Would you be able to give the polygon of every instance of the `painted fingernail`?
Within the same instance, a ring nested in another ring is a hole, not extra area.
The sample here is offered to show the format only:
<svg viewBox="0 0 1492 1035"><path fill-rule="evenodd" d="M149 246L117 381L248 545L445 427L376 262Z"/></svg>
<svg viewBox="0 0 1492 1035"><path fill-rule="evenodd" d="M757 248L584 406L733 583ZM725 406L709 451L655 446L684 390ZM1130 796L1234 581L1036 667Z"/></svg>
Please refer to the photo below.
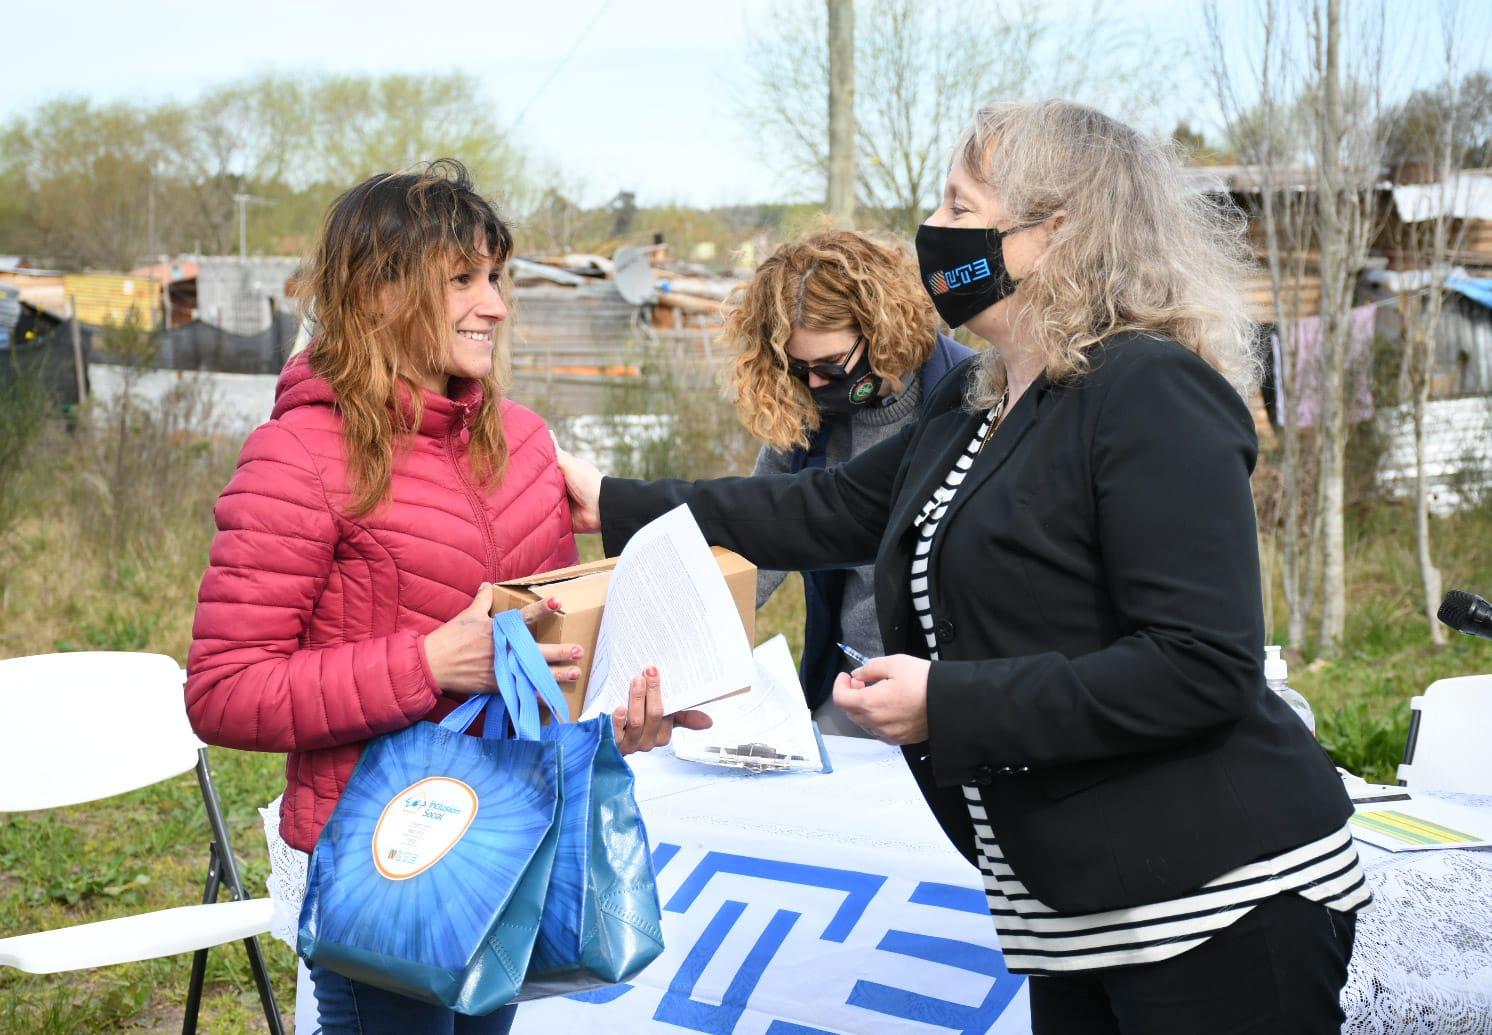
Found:
<svg viewBox="0 0 1492 1035"><path fill-rule="evenodd" d="M578 660L582 655L583 651L580 646L576 645L571 648L570 655L572 659Z"/></svg>
<svg viewBox="0 0 1492 1035"><path fill-rule="evenodd" d="M561 605L558 598L550 597L546 602L547 606L552 610L558 610Z"/></svg>
<svg viewBox="0 0 1492 1035"><path fill-rule="evenodd" d="M646 675L651 678L656 678L658 675L658 670L656 666L649 666L646 670Z"/></svg>
<svg viewBox="0 0 1492 1035"><path fill-rule="evenodd" d="M581 674L579 669L571 669L567 677L569 681L574 681L579 679Z"/></svg>

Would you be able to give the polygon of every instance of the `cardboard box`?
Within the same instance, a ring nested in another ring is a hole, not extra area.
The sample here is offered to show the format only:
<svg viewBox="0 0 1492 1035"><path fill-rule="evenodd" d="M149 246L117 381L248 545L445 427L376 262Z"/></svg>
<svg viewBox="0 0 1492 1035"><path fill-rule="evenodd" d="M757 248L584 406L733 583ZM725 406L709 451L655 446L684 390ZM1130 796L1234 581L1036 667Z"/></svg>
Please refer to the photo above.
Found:
<svg viewBox="0 0 1492 1035"><path fill-rule="evenodd" d="M546 613L533 628L535 639L542 643L578 643L584 651L580 664L581 677L573 684L561 684L573 718L579 716L584 699L607 590L616 558L610 558L499 583L494 588L493 613L527 606L535 601L552 596L558 597L563 605L560 611ZM757 568L739 555L720 547L712 547L713 552L738 610L749 644L754 643L755 606L757 589Z"/></svg>

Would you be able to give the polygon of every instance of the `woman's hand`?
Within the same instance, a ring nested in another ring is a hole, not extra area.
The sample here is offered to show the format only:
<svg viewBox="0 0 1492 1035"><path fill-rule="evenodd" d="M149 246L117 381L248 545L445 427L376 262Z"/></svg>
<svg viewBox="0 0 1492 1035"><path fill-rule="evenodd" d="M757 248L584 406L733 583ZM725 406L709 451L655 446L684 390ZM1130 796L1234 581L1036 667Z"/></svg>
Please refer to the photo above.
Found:
<svg viewBox="0 0 1492 1035"><path fill-rule="evenodd" d="M668 744L675 726L696 730L708 729L712 724L710 717L702 712L687 710L668 715L663 714L659 674L657 667L650 667L641 675L631 680L628 706L616 708L612 716L618 745L623 755L639 751L645 751Z"/></svg>
<svg viewBox="0 0 1492 1035"><path fill-rule="evenodd" d="M424 647L427 660L438 686L445 690L470 693L495 691L491 610L494 592L490 584L483 583L467 608L424 638ZM572 682L580 677L578 664L583 652L578 644L542 644L538 647L559 683ZM531 626L547 612L560 610L560 599L551 597L530 604L520 611L525 623Z"/></svg>
<svg viewBox="0 0 1492 1035"><path fill-rule="evenodd" d="M891 744L902 745L922 742L928 738L927 706L928 660L900 654L873 659L850 673L840 673L833 684L833 700L858 725L878 739Z"/></svg>
<svg viewBox="0 0 1492 1035"><path fill-rule="evenodd" d="M557 463L565 479L570 502L573 531L578 534L599 532L601 526L599 497L602 475L598 468L588 461L580 459L556 446Z"/></svg>

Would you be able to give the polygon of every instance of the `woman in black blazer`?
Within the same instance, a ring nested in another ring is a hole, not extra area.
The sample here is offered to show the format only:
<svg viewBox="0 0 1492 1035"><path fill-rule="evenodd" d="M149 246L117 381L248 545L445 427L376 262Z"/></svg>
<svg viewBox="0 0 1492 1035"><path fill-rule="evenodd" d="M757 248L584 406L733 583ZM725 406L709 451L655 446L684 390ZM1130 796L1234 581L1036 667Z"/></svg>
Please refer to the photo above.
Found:
<svg viewBox="0 0 1492 1035"><path fill-rule="evenodd" d="M836 682L835 701L869 732L904 747L909 765L951 841L981 870L1008 967L1029 975L1035 1032L1335 1032L1357 910L1371 900L1345 823L1351 809L1329 758L1263 680L1259 564L1249 479L1258 449L1250 412L1240 397L1258 367L1237 289L1247 262L1237 217L1187 188L1174 157L1128 127L1074 103L1044 101L982 107L956 152L942 203L917 234L922 277L942 315L992 346L951 373L928 400L922 421L843 465L792 476L646 484L616 480L565 457L578 531L602 530L610 554L650 517L687 502L709 540L737 550L764 568L811 569L875 562L878 618L887 653Z"/></svg>

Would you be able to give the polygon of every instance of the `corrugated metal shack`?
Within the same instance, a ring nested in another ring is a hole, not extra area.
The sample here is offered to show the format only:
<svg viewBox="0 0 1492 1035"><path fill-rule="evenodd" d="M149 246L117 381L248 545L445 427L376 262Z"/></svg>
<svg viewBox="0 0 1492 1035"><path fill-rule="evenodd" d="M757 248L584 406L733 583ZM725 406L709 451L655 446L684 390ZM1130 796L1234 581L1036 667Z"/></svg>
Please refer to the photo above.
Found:
<svg viewBox="0 0 1492 1035"><path fill-rule="evenodd" d="M1433 333L1435 349L1424 427L1425 468L1432 510L1443 513L1481 502L1492 493L1492 174L1474 171L1436 180L1419 168L1409 182L1394 183L1380 193L1381 234L1376 244L1387 260L1387 269L1364 276L1365 289L1380 305L1379 334L1398 339L1404 336L1398 308L1399 301L1434 290L1443 293L1441 314ZM1378 472L1380 483L1396 494L1413 492L1415 461L1413 416L1409 406L1391 406L1379 411L1378 422L1387 444ZM1437 256L1432 240L1436 221L1443 221L1447 254Z"/></svg>
<svg viewBox="0 0 1492 1035"><path fill-rule="evenodd" d="M153 279L113 273L70 273L63 277L64 295L71 301L75 316L84 323L95 326L121 325L133 320L138 327L149 328L160 326L163 309L161 285Z"/></svg>
<svg viewBox="0 0 1492 1035"><path fill-rule="evenodd" d="M1319 319L1322 293L1318 260L1306 252L1287 253L1280 258L1280 306L1276 309L1274 282L1268 267L1267 231L1264 219L1263 191L1267 188L1277 195L1292 195L1301 202L1313 195L1313 179L1307 170L1287 169L1268 171L1252 165L1202 166L1187 170L1192 185L1197 191L1226 197L1248 218L1247 237L1259 265L1242 286L1251 319L1258 325L1260 341L1266 356L1265 381L1248 401L1262 441L1273 441L1274 428L1279 422L1278 407L1279 357L1277 321L1281 311L1286 321L1301 322Z"/></svg>
<svg viewBox="0 0 1492 1035"><path fill-rule="evenodd" d="M1416 182L1392 184L1381 190L1379 219L1381 230L1374 249L1386 257L1389 270L1412 270L1426 266L1431 222L1443 216L1448 220L1445 229L1449 253L1440 259L1448 265L1463 267L1482 277L1492 271L1492 172L1468 171L1437 181L1426 179Z"/></svg>
<svg viewBox="0 0 1492 1035"><path fill-rule="evenodd" d="M660 244L619 250L613 258L590 255L555 256L545 260L515 259L510 264L515 296L509 347L512 397L556 420L582 415L649 412L649 388L665 377L676 387L713 390L720 351L713 341L720 328L719 302L737 283L697 267L665 262Z"/></svg>

